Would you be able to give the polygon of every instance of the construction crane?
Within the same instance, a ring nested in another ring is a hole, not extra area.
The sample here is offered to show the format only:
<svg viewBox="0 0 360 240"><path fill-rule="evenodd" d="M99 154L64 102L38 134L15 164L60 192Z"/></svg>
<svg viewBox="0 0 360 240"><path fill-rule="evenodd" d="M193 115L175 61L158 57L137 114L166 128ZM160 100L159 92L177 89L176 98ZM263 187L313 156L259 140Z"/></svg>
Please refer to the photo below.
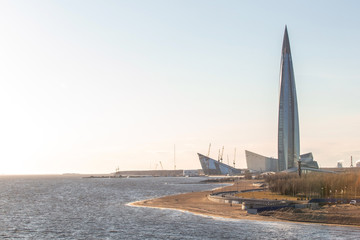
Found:
<svg viewBox="0 0 360 240"><path fill-rule="evenodd" d="M114 177L117 177L117 173L118 174L120 170L119 165L115 170ZM121 176L120 173L119 176Z"/></svg>
<svg viewBox="0 0 360 240"><path fill-rule="evenodd" d="M176 147L174 143L174 169L175 171L176 169L176 151L175 153L176 148L175 147Z"/></svg>
<svg viewBox="0 0 360 240"><path fill-rule="evenodd" d="M236 153L236 149L235 147L234 154L233 166L235 169L235 165Z"/></svg>
<svg viewBox="0 0 360 240"><path fill-rule="evenodd" d="M211 146L211 142L209 145L207 157L209 157L210 153Z"/></svg>
<svg viewBox="0 0 360 240"><path fill-rule="evenodd" d="M223 155L224 151L224 147L223 145L222 150L220 157L220 162L223 162Z"/></svg>

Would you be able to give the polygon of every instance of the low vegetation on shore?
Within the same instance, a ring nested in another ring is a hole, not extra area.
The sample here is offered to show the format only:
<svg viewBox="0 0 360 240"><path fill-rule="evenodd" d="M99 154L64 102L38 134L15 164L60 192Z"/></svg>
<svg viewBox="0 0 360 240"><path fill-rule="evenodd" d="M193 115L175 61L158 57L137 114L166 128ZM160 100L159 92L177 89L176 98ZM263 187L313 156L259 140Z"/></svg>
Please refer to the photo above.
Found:
<svg viewBox="0 0 360 240"><path fill-rule="evenodd" d="M297 200L297 198L292 196L281 195L273 192L267 191L250 191L248 192L241 192L234 195L237 197L247 198L260 199L279 200L288 200L293 201Z"/></svg>
<svg viewBox="0 0 360 240"><path fill-rule="evenodd" d="M307 208L301 209L289 208L285 208L274 211L269 211L260 213L261 216L265 216L283 220L301 222L318 223L335 224L360 226L360 209L359 207L347 204L343 204L335 206L335 205L330 206L326 205L320 208L316 209L311 209Z"/></svg>
<svg viewBox="0 0 360 240"><path fill-rule="evenodd" d="M284 195L293 196L299 196L307 198L345 198L347 199L360 197L360 172L342 173L337 174L329 173L319 173L313 172L311 173L304 174L300 177L296 174L282 173L266 176L265 180L268 184L270 191Z"/></svg>

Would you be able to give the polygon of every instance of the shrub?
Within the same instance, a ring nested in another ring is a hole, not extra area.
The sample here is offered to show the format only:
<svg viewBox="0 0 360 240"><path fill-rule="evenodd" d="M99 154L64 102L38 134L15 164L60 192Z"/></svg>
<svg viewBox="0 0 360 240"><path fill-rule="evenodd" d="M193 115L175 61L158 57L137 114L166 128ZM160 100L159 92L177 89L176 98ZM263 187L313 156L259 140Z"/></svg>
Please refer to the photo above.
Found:
<svg viewBox="0 0 360 240"><path fill-rule="evenodd" d="M306 198L325 198L329 197L340 198L353 198L360 195L360 173L342 173L338 174L328 173L322 173L310 172L312 173L303 174L301 178L295 173L279 173L272 175L265 176L265 180L268 184L270 191L285 195L295 196L300 195Z"/></svg>

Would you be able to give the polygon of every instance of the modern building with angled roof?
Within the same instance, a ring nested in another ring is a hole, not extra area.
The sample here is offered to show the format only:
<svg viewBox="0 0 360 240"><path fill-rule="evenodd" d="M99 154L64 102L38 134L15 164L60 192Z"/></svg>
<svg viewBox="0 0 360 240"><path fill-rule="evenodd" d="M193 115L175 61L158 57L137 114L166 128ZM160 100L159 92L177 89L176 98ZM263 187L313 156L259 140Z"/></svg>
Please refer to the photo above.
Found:
<svg viewBox="0 0 360 240"><path fill-rule="evenodd" d="M251 170L261 172L276 172L278 168L278 161L277 159L264 156L261 155L247 150L245 150L245 154L247 162L247 166L249 170Z"/></svg>
<svg viewBox="0 0 360 240"><path fill-rule="evenodd" d="M198 153L200 163L201 163L202 168L205 175L237 175L242 173L241 169L237 169L221 162L218 160L213 159L207 156Z"/></svg>
<svg viewBox="0 0 360 240"><path fill-rule="evenodd" d="M278 168L278 159L264 156L261 155L247 150L245 150L245 152L247 164L248 169L251 170L259 172L275 172L279 171ZM313 169L319 169L318 165L316 161L314 161L312 153L308 153L300 155L302 169L306 170ZM297 165L298 163L296 161L296 166L292 168L289 168L282 171L292 172L297 171Z"/></svg>
<svg viewBox="0 0 360 240"><path fill-rule="evenodd" d="M226 164L219 161L198 153L200 163L205 175L235 175L243 173L240 169L234 168Z"/></svg>

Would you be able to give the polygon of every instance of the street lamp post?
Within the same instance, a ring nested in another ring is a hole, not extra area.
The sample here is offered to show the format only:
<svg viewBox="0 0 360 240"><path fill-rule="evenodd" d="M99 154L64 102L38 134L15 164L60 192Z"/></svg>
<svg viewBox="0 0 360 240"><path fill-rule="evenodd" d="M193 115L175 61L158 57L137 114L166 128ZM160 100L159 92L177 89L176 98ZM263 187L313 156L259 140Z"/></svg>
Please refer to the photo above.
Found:
<svg viewBox="0 0 360 240"><path fill-rule="evenodd" d="M323 187L321 187L321 196L322 198L324 194L323 193Z"/></svg>

